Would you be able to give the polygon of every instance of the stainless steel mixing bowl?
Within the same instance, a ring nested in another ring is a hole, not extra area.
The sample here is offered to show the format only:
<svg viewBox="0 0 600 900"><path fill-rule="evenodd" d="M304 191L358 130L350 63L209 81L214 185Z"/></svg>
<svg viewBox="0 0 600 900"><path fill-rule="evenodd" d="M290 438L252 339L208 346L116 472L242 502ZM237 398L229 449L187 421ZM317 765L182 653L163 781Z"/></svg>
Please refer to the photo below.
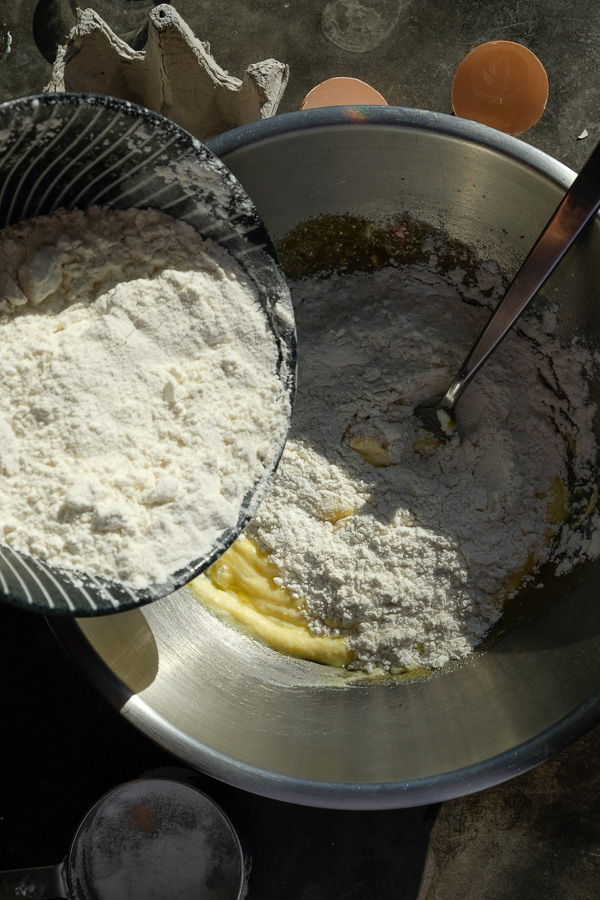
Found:
<svg viewBox="0 0 600 900"><path fill-rule="evenodd" d="M320 806L355 808L400 807L440 801L491 786L531 768L573 741L600 718L600 617L598 564L589 564L575 582L564 582L564 594L530 621L517 626L492 648L455 669L409 683L367 683L343 686L332 669L281 656L214 620L185 590L148 607L105 618L52 624L65 646L131 723L189 764L237 786L275 798ZM484 256L496 259L510 278L574 176L570 170L524 143L482 126L443 115L391 108L339 108L279 116L226 134L210 144L242 182L276 240L298 223L322 213L356 213L375 218L388 214L408 215L442 228ZM600 346L600 228L597 221L572 250L537 302L554 304L559 314L559 329L564 339L581 332Z"/></svg>

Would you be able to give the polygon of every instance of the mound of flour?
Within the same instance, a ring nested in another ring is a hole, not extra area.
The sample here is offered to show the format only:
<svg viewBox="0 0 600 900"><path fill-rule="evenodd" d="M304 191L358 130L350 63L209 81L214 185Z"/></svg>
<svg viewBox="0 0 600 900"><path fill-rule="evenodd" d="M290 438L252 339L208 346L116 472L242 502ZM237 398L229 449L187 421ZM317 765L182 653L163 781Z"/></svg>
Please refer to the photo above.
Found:
<svg viewBox="0 0 600 900"><path fill-rule="evenodd" d="M457 277L444 279L434 268L414 266L304 280L292 286L299 341L299 391L290 435L273 487L247 532L280 568L279 582L300 599L313 634L346 635L355 654L353 669L437 667L469 653L501 615L502 601L523 575L541 566L562 543L564 572L581 556L599 549L550 513L567 479L567 442L575 478L583 485L591 483L597 455L591 427L594 410L585 390L593 361L576 343L564 350L547 332L554 325L547 314L545 327L532 321L511 333L465 394L457 409L461 439L435 448L413 415L414 406L444 392L497 300L500 280L492 265L481 269L479 285L466 291Z"/></svg>
<svg viewBox="0 0 600 900"><path fill-rule="evenodd" d="M252 287L232 258L186 225L154 210L111 211L97 207L24 222L0 234L0 384L0 543L62 567L112 579L135 589L158 583L210 550L222 530L235 524L245 495L270 465L287 427L288 401L276 373L278 350Z"/></svg>

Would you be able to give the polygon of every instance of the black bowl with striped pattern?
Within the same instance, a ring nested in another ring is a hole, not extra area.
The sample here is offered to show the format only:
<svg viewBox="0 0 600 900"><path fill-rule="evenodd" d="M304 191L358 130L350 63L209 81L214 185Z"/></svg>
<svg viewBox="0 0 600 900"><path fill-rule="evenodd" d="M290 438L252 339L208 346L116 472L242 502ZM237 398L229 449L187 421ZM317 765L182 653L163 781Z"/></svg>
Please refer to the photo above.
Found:
<svg viewBox="0 0 600 900"><path fill-rule="evenodd" d="M287 285L268 234L249 197L228 169L200 142L166 118L127 102L99 95L64 93L29 97L0 104L0 228L63 208L68 210L100 205L115 209L153 207L184 221L229 251L256 286L262 307L279 349L278 376L292 400L295 386L296 350L292 308ZM210 552L174 574L168 581L136 592L115 582L53 567L0 544L0 599L43 614L90 616L125 610L162 598L198 575L226 550L251 519L266 493L283 449L283 439L268 470L243 500L237 520L223 531Z"/></svg>

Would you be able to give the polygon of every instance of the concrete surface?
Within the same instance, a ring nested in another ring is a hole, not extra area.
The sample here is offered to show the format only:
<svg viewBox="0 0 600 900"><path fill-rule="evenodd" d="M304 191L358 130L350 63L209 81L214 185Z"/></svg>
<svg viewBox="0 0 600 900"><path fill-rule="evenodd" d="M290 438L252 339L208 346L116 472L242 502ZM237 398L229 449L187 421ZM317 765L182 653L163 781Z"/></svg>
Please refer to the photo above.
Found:
<svg viewBox="0 0 600 900"><path fill-rule="evenodd" d="M600 894L600 817L598 813L600 727L567 750L531 772L486 792L433 807L377 813L347 813L294 807L228 789L204 778L205 787L247 826L254 854L249 900L538 900L595 900ZM255 0L181 0L174 4L200 39L208 40L218 61L238 78L254 60L272 57L290 65L290 82L278 111L296 110L307 92L323 78L346 74L368 81L393 104L451 112L450 92L453 73L471 47L490 39L510 39L526 44L546 64L551 93L543 119L523 138L577 170L600 137L600 5L591 0L514 0L505 3L488 0ZM179 764L128 726L72 668L42 620L5 607L0 608L0 667L3 765L0 775L0 868L58 862L81 815L96 798L122 780ZM55 47L74 20L74 0L5 0L0 9L0 100L37 92L48 81ZM117 33L136 43L150 5L142 0L100 0L92 5ZM586 128L590 136L580 141L577 137Z"/></svg>

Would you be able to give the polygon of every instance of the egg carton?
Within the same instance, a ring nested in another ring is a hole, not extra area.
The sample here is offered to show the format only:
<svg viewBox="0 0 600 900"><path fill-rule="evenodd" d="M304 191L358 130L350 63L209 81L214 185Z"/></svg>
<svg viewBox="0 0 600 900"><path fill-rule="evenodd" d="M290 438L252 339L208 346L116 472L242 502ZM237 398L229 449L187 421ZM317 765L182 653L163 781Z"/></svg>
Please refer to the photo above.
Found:
<svg viewBox="0 0 600 900"><path fill-rule="evenodd" d="M249 65L241 81L221 68L211 54L209 44L198 39L175 9L167 3L153 8L148 14L146 45L142 50L135 50L114 32L93 9L78 10L76 23L69 33L65 44L59 48L45 92L73 91L108 95L139 104L172 120L200 140L205 141L228 130L275 114L288 82L290 67L272 58Z"/></svg>

